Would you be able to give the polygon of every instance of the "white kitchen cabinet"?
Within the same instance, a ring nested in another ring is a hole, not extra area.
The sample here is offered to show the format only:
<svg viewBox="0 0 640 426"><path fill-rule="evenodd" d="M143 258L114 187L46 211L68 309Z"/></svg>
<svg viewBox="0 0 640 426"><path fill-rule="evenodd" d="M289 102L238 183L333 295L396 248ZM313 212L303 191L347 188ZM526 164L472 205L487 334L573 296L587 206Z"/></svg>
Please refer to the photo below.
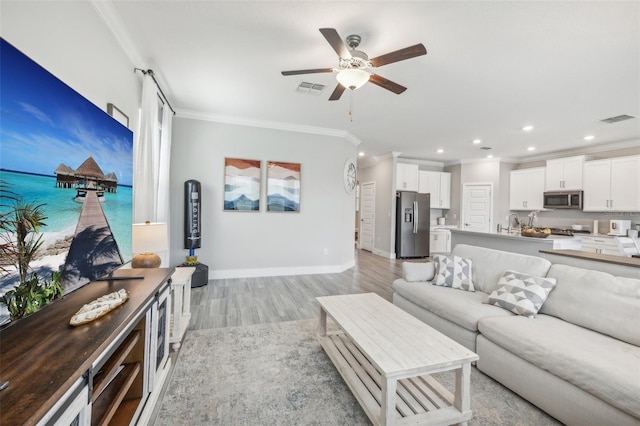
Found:
<svg viewBox="0 0 640 426"><path fill-rule="evenodd" d="M418 191L418 165L412 164L400 163L396 163L396 190L401 191Z"/></svg>
<svg viewBox="0 0 640 426"><path fill-rule="evenodd" d="M434 229L430 231L430 254L441 253L445 253L447 254L451 252L451 232L446 229Z"/></svg>
<svg viewBox="0 0 640 426"><path fill-rule="evenodd" d="M619 249L614 238L605 236L589 236L587 237L581 237L581 250L586 252L620 256L621 254Z"/></svg>
<svg viewBox="0 0 640 426"><path fill-rule="evenodd" d="M545 181L545 167L514 170L510 172L510 196L509 200L510 210L539 210L543 209L543 196Z"/></svg>
<svg viewBox="0 0 640 426"><path fill-rule="evenodd" d="M431 194L430 199L431 208L438 209L450 209L451 178L451 173L446 172L428 171L419 171L418 192Z"/></svg>
<svg viewBox="0 0 640 426"><path fill-rule="evenodd" d="M583 168L585 161L585 156L575 156L557 159L547 160L546 164L545 181L545 191L578 190L583 189Z"/></svg>
<svg viewBox="0 0 640 426"><path fill-rule="evenodd" d="M584 162L584 190L583 211L640 211L640 156L630 156L610 159Z"/></svg>

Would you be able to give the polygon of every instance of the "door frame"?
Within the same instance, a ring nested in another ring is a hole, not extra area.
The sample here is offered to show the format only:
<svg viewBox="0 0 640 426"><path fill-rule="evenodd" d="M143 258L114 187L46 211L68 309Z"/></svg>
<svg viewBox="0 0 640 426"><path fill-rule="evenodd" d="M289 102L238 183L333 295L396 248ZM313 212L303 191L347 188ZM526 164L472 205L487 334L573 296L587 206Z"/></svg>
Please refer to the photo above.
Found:
<svg viewBox="0 0 640 426"><path fill-rule="evenodd" d="M460 224L460 229L466 229L465 223L466 221L465 213L466 209L466 204L469 200L466 198L467 188L475 186L489 186L491 195L490 199L489 210L489 223L488 232L490 232L492 228L494 207L493 202L494 192L493 183L489 182L475 182L471 183L462 183L462 191L461 198L462 198L460 215L461 219Z"/></svg>
<svg viewBox="0 0 640 426"><path fill-rule="evenodd" d="M376 181L368 181L360 184L360 207L359 205L360 219L361 223L359 225L358 230L359 228L358 235L357 248L361 250L361 238L363 234L363 228L362 224L363 220L363 190L364 186L368 185L372 185L374 194L373 201L372 222L373 220L372 229L372 244L371 251L373 254L375 243L375 217L376 195Z"/></svg>

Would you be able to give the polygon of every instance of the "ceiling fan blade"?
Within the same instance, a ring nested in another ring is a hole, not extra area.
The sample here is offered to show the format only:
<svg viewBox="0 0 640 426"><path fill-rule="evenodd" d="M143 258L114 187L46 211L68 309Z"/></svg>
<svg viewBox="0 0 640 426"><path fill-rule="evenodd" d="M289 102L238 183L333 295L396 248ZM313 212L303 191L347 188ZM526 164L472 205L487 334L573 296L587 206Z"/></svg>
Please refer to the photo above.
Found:
<svg viewBox="0 0 640 426"><path fill-rule="evenodd" d="M324 73L331 72L334 70L331 68L324 68L320 69L313 69L301 70L287 71L283 71L281 72L283 76L296 75L303 74L320 73Z"/></svg>
<svg viewBox="0 0 640 426"><path fill-rule="evenodd" d="M341 96L345 90L345 87L340 84L338 84L329 98L329 101L339 100Z"/></svg>
<svg viewBox="0 0 640 426"><path fill-rule="evenodd" d="M385 78L375 74L371 74L369 80L372 83L393 92L397 94L403 93L407 88Z"/></svg>
<svg viewBox="0 0 640 426"><path fill-rule="evenodd" d="M322 28L318 30L323 34L323 35L328 42L338 55L341 59L349 59L352 57L350 53L348 48L335 29L331 28Z"/></svg>
<svg viewBox="0 0 640 426"><path fill-rule="evenodd" d="M402 49L371 59L371 64L375 67L382 66L391 63L400 61L427 54L426 49L423 44L418 44Z"/></svg>

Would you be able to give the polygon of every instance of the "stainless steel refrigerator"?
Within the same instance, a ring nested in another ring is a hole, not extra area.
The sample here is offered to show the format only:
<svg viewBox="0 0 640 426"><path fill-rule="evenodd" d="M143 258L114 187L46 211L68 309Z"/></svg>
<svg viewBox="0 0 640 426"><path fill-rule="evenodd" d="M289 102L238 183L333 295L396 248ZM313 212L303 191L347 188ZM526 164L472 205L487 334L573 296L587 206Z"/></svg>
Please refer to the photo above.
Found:
<svg viewBox="0 0 640 426"><path fill-rule="evenodd" d="M414 192L403 192L396 193L396 258L425 257L429 256L430 202L430 194L421 194Z"/></svg>

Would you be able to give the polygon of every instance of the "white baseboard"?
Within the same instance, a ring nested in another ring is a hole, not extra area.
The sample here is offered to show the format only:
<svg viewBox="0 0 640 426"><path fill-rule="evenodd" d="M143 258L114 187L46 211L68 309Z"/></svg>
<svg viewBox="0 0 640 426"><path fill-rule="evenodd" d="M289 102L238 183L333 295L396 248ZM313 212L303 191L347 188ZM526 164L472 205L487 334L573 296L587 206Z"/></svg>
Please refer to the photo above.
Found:
<svg viewBox="0 0 640 426"><path fill-rule="evenodd" d="M377 249L374 248L372 252L374 254L387 258L392 260L396 258L395 253L392 253L384 251Z"/></svg>
<svg viewBox="0 0 640 426"><path fill-rule="evenodd" d="M355 259L340 265L307 266L299 267L285 267L265 268L245 269L223 270L209 270L209 279L251 278L256 277L286 276L297 275L327 274L334 273L340 273L355 266Z"/></svg>

